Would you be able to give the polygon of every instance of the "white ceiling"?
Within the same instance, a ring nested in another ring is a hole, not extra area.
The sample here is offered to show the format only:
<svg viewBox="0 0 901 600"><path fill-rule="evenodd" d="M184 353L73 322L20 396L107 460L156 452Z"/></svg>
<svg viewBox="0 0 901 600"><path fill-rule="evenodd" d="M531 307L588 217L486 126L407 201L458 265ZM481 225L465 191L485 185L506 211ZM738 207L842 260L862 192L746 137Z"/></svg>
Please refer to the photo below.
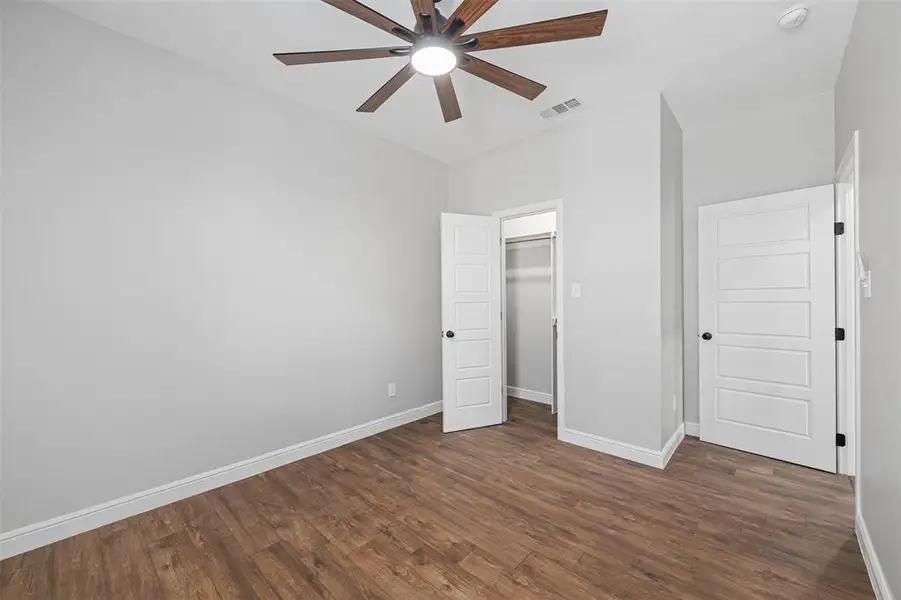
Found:
<svg viewBox="0 0 901 600"><path fill-rule="evenodd" d="M57 4L68 11L221 72L230 78L290 97L310 110L323 112L444 161L453 162L564 122L567 117L545 122L539 111L575 95L589 105L610 96L627 94L632 81L662 89L684 129L708 116L833 89L856 8L856 0L809 0L810 18L802 28L787 33L776 26L776 17L793 2L781 0L712 1L568 0L502 0L469 31L474 32L607 8L609 13L604 33L600 38L477 53L480 57L550 86L534 103L458 71L453 77L465 118L445 125L430 78L416 76L374 114L356 114L355 109L403 65L405 58L287 67L274 60L271 53L379 46L404 45L401 41L318 0L249 1L215 0L158 2L119 0L88 2L56 0ZM409 0L364 0L373 8L412 28L413 17ZM449 14L451 0L444 0L442 11Z"/></svg>

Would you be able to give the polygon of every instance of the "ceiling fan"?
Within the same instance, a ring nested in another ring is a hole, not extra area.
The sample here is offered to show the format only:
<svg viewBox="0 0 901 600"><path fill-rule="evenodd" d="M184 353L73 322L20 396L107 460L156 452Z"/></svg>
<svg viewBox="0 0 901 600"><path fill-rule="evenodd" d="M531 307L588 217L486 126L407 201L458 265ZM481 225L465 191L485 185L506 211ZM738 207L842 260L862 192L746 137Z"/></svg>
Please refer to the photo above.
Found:
<svg viewBox="0 0 901 600"><path fill-rule="evenodd" d="M607 14L605 10L473 34L463 34L499 0L463 0L450 17L445 18L435 5L439 0L410 0L417 20L415 27L411 30L355 0L322 0L327 3L407 42L410 46L273 54L285 66L408 56L410 60L405 66L358 108L358 112L373 113L417 73L433 77L445 123L460 119L462 115L450 73L457 68L532 101L545 90L546 86L470 55L471 52L554 42L600 36L603 30Z"/></svg>

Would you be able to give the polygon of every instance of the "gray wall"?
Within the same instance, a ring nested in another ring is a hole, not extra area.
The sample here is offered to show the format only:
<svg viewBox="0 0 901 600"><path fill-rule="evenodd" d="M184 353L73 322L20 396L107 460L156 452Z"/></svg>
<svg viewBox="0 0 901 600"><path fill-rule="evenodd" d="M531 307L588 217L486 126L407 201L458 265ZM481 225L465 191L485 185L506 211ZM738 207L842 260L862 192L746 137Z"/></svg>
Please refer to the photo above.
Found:
<svg viewBox="0 0 901 600"><path fill-rule="evenodd" d="M450 207L453 212L484 213L562 197L564 211L557 216L564 238L564 337L565 427L654 450L660 450L661 346L660 123L660 93L655 89L624 93L625 100L608 99L609 104L593 104L568 117L568 125L451 166L450 173ZM569 290L574 282L582 283L582 298L573 298Z"/></svg>
<svg viewBox="0 0 901 600"><path fill-rule="evenodd" d="M831 92L771 106L762 112L736 114L726 120L721 119L683 130L684 172L684 209L683 216L684 250L684 373L685 421L699 422L698 401L698 379L697 208L703 205L831 183L834 175L833 101Z"/></svg>
<svg viewBox="0 0 901 600"><path fill-rule="evenodd" d="M548 394L552 393L552 289L551 240L540 240L506 244L506 313L507 341L507 385L527 390Z"/></svg>
<svg viewBox="0 0 901 600"><path fill-rule="evenodd" d="M683 137L681 128L665 99L661 97L660 107L661 113L661 262L662 266L661 295L662 315L661 330L662 352L661 375L661 434L663 444L669 439L683 421L683 394L682 383L683 361L683 217Z"/></svg>
<svg viewBox="0 0 901 600"><path fill-rule="evenodd" d="M3 411L2 374L2 344L0 344L0 533L4 532L3 503L4 491L3 462L3 422L4 424ZM4 40L2 23L5 21L4 4L0 2L0 156L2 156L2 141L3 137L2 126L2 100L5 89L2 77L2 58L5 53L3 50ZM0 285L0 336L2 336L2 285ZM2 203L2 160L0 160L0 203ZM2 247L0 247L0 281L2 281ZM0 246L2 246L2 239L0 239ZM0 232L0 237L2 237L2 232Z"/></svg>
<svg viewBox="0 0 901 600"><path fill-rule="evenodd" d="M440 399L439 214L446 202L446 167L415 153L313 115L291 102L231 83L192 64L41 3L21 3L5 10L3 26L3 316L3 527L10 530L245 459ZM397 382L397 398L387 399L388 381Z"/></svg>
<svg viewBox="0 0 901 600"><path fill-rule="evenodd" d="M860 510L892 592L887 597L901 598L901 434L901 262L901 3L863 1L859 5L835 93L836 152L835 160L838 165L854 130L860 130L860 159L859 222L861 251L869 258L873 281L872 298L863 300L861 308L861 358L862 364Z"/></svg>

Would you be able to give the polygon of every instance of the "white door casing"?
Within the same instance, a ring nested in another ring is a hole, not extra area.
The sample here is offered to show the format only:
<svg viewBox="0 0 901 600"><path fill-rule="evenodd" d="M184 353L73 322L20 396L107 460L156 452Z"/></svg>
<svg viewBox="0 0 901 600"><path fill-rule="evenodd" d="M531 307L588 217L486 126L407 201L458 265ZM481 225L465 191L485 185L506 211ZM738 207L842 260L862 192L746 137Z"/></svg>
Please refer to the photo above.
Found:
<svg viewBox="0 0 901 600"><path fill-rule="evenodd" d="M500 218L480 216L443 213L441 219L442 328L443 430L449 432L499 424L503 422L501 286L501 249Z"/></svg>
<svg viewBox="0 0 901 600"><path fill-rule="evenodd" d="M699 339L699 380L701 440L832 472L836 470L835 270L833 189L831 185L699 207L699 334L711 333L711 339Z"/></svg>
<svg viewBox="0 0 901 600"><path fill-rule="evenodd" d="M859 477L859 460L860 338L860 305L862 292L869 291L869 273L859 254L859 211L857 197L858 191L859 133L855 130L835 176L836 187L835 220L844 224L844 234L836 237L836 305L837 325L846 329L846 340L837 346L837 380L838 402L837 431L846 433L848 446L838 449L838 469L840 473ZM860 486L855 484L855 490L859 492Z"/></svg>

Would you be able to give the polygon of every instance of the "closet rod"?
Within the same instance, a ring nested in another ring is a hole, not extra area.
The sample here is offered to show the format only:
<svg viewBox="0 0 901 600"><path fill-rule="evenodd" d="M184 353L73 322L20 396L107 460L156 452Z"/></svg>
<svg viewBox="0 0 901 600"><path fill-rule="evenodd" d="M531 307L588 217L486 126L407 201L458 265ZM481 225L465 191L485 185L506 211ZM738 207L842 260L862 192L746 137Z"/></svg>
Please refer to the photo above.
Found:
<svg viewBox="0 0 901 600"><path fill-rule="evenodd" d="M550 233L548 234L540 234L516 237L517 238L510 238L505 240L505 244L528 242L533 241L546 240L544 239L550 240L555 239L556 235L555 233Z"/></svg>

